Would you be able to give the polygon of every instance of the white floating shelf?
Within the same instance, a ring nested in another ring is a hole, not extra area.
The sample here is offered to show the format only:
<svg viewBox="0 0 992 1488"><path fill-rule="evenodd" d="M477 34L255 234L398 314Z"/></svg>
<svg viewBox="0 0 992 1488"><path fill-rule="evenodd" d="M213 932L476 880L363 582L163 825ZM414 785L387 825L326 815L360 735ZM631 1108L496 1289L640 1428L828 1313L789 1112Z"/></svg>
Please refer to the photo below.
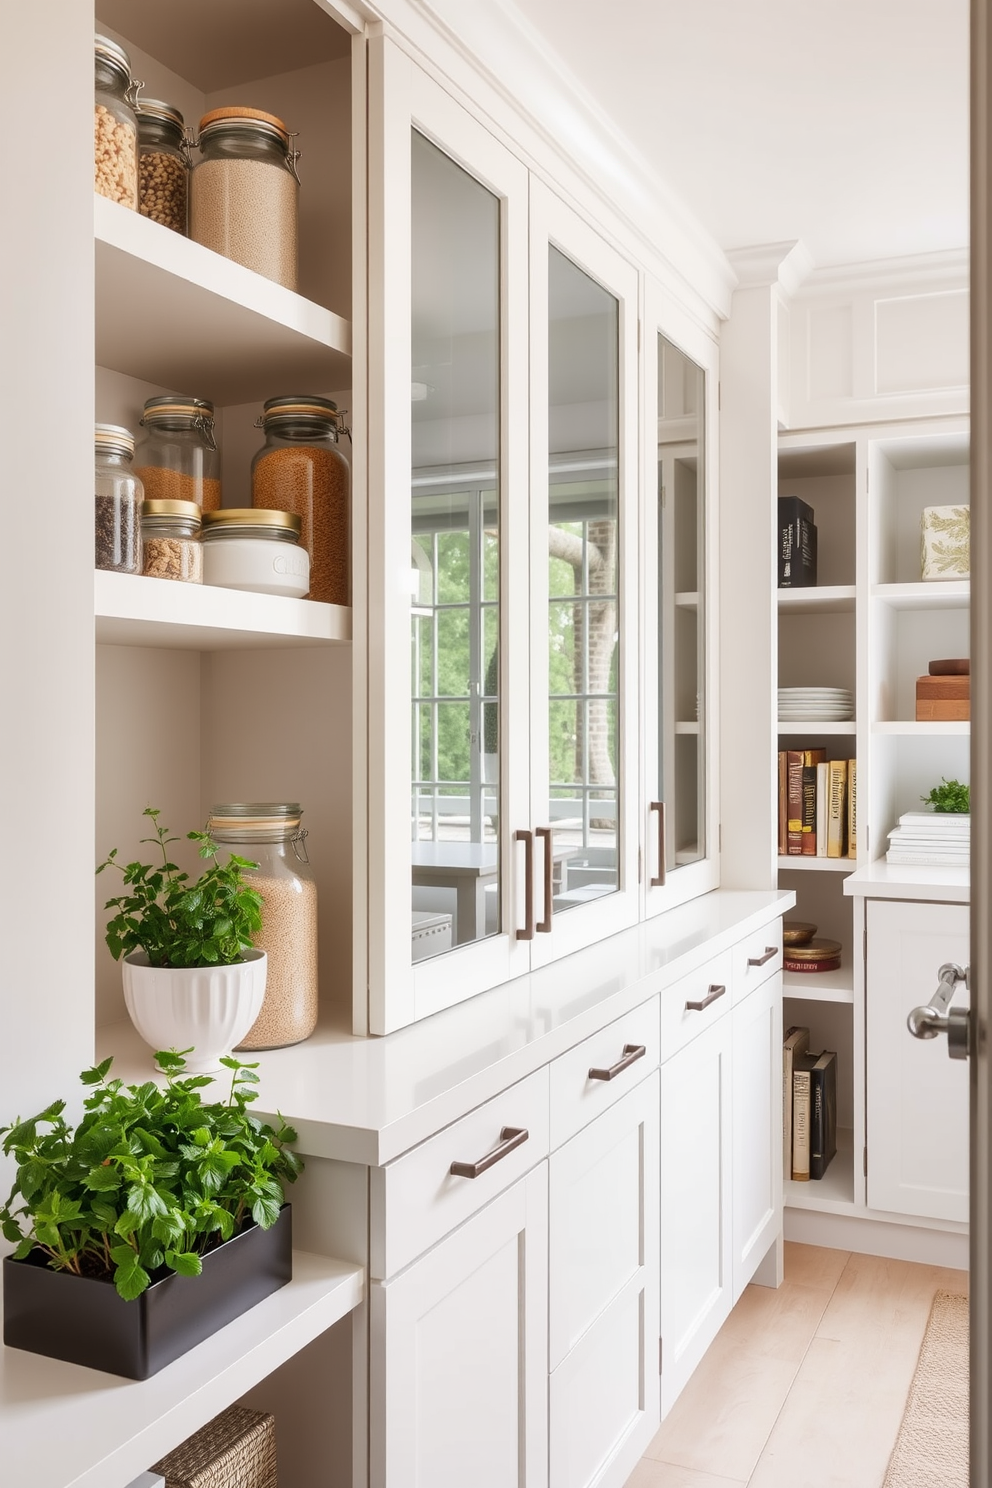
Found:
<svg viewBox="0 0 992 1488"><path fill-rule="evenodd" d="M289 386L324 392L351 387L351 327L348 321L280 285L108 199L94 195L96 282L96 363L170 389L209 398L219 405L261 400Z"/></svg>
<svg viewBox="0 0 992 1488"><path fill-rule="evenodd" d="M200 650L245 649L340 644L350 643L352 612L349 608L306 600L94 570L96 640L115 645L138 645Z"/></svg>
<svg viewBox="0 0 992 1488"><path fill-rule="evenodd" d="M294 1251L294 1280L147 1380L134 1381L16 1349L0 1349L0 1438L3 1442L5 1482L32 1488L122 1488L360 1304L364 1295L364 1272L354 1264Z"/></svg>
<svg viewBox="0 0 992 1488"><path fill-rule="evenodd" d="M675 723L675 731L676 735L698 735L700 731L700 726L698 721L684 721Z"/></svg>
<svg viewBox="0 0 992 1488"><path fill-rule="evenodd" d="M876 735L920 737L968 736L970 732L970 721L930 721L920 722L909 720L897 721L878 722L872 725L872 733Z"/></svg>
<svg viewBox="0 0 992 1488"><path fill-rule="evenodd" d="M856 720L828 721L824 722L815 720L801 721L785 721L780 719L777 726L779 734L788 735L814 733L826 735L854 735L856 731Z"/></svg>
<svg viewBox="0 0 992 1488"><path fill-rule="evenodd" d="M852 1211L854 1203L853 1133L850 1128L837 1128L837 1151L822 1179L796 1182L790 1179L784 1184L784 1202L787 1207L842 1213Z"/></svg>
<svg viewBox="0 0 992 1488"><path fill-rule="evenodd" d="M853 873L857 866L856 860L845 857L837 858L809 855L780 855L777 860L779 872L786 871L824 871Z"/></svg>
<svg viewBox="0 0 992 1488"><path fill-rule="evenodd" d="M783 996L803 1000L847 1004L853 1004L854 999L853 980L853 970L849 962L842 956L842 965L838 970L830 972L800 973L785 971L783 975Z"/></svg>
<svg viewBox="0 0 992 1488"><path fill-rule="evenodd" d="M915 610L930 609L967 609L970 603L970 582L965 579L955 580L873 585L871 592L872 597L895 609Z"/></svg>
<svg viewBox="0 0 992 1488"><path fill-rule="evenodd" d="M855 608L856 590L854 585L837 585L833 586L815 586L804 588L786 588L777 590L779 610L803 614L852 612Z"/></svg>
<svg viewBox="0 0 992 1488"><path fill-rule="evenodd" d="M675 606L688 609L698 609L699 599L698 591L680 591L675 593Z"/></svg>

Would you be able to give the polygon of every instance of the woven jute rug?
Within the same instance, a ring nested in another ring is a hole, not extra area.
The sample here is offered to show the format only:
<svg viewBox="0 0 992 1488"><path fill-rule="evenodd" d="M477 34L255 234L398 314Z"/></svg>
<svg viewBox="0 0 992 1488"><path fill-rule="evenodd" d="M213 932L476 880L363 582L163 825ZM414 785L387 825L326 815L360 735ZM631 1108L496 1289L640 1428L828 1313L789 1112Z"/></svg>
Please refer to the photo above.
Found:
<svg viewBox="0 0 992 1488"><path fill-rule="evenodd" d="M969 1315L967 1297L939 1291L935 1295L901 1425L882 1488L968 1488L969 1467L968 1460Z"/></svg>

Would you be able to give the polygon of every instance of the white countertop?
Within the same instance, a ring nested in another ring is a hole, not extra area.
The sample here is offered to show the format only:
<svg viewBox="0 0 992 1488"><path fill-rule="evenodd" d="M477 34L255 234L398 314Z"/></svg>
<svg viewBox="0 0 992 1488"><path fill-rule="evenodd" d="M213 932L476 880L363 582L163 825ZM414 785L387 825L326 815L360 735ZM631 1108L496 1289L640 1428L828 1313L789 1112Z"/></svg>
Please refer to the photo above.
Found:
<svg viewBox="0 0 992 1488"><path fill-rule="evenodd" d="M709 958L793 907L793 892L716 890L585 950L383 1038L357 1038L330 1028L320 1028L304 1043L288 1049L257 1054L261 1079L259 1113L279 1111L298 1131L300 1153L372 1165L384 1164L630 1010ZM98 1059L114 1054L114 1074L129 1083L149 1079L152 1055L127 1020L98 1030Z"/></svg>
<svg viewBox="0 0 992 1488"><path fill-rule="evenodd" d="M880 859L862 867L843 880L844 895L894 899L965 903L970 903L970 870L965 867L939 865L935 866L890 863Z"/></svg>

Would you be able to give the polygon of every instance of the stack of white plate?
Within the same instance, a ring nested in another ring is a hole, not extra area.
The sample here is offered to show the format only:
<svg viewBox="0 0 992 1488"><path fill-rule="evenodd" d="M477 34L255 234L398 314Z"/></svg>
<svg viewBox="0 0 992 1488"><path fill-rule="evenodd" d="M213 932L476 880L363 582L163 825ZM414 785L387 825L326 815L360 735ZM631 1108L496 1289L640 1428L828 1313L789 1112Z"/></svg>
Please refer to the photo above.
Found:
<svg viewBox="0 0 992 1488"><path fill-rule="evenodd" d="M778 689L778 713L780 721L816 721L823 722L852 720L854 716L854 696L850 689L830 687L784 687Z"/></svg>

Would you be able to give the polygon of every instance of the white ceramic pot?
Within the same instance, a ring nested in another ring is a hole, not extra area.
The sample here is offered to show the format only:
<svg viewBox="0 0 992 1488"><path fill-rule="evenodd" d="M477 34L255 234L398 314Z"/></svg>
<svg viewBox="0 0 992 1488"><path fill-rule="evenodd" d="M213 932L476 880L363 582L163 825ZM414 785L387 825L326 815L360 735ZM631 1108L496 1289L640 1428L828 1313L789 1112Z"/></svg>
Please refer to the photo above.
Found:
<svg viewBox="0 0 992 1488"><path fill-rule="evenodd" d="M265 951L248 950L243 961L225 966L198 968L152 967L144 951L131 952L122 962L124 999L132 1022L143 1039L154 1050L192 1050L185 1058L188 1073L214 1073L221 1069L220 1058L230 1054L252 1026L262 1006L266 983L267 959Z"/></svg>

